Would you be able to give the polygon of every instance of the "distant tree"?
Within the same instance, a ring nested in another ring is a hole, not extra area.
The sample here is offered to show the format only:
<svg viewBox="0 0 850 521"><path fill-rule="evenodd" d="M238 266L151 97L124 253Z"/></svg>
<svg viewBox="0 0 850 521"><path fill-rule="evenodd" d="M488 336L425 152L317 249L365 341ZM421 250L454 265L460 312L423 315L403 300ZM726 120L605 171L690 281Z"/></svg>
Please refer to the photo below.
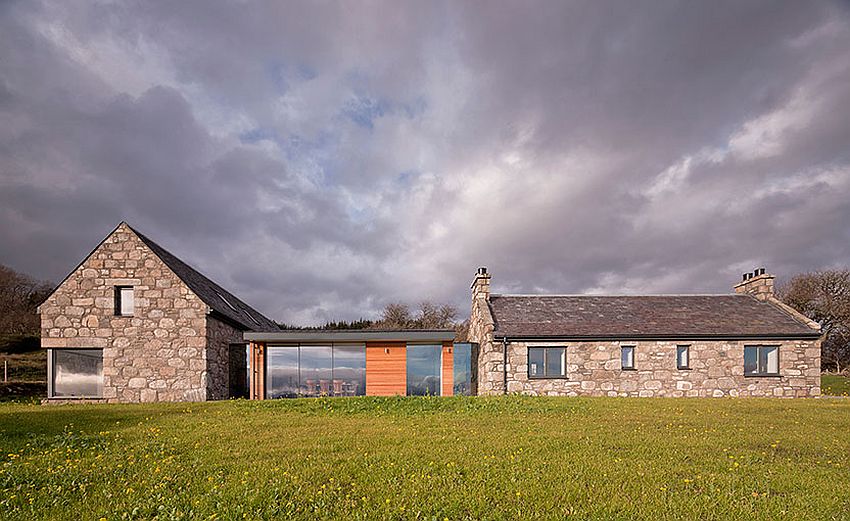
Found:
<svg viewBox="0 0 850 521"><path fill-rule="evenodd" d="M410 305L402 303L390 303L384 309L380 320L374 323L372 327L379 329L436 329L455 328L458 314L456 307L446 304L438 304L428 301L422 301L416 312L411 311Z"/></svg>
<svg viewBox="0 0 850 521"><path fill-rule="evenodd" d="M38 280L28 275L16 271L6 266L0 265L0 343L4 345L22 342L30 344L32 339L36 339L40 333L40 320L35 309L44 301L52 290L52 286L47 282Z"/></svg>
<svg viewBox="0 0 850 521"><path fill-rule="evenodd" d="M370 327L374 324L374 321L360 318L354 321L329 321L320 326L302 326L280 322L275 322L278 327L289 330L351 330L366 329Z"/></svg>
<svg viewBox="0 0 850 521"><path fill-rule="evenodd" d="M819 323L825 336L822 346L822 366L840 372L850 367L850 269L817 271L797 275L778 289L779 297L787 304L809 318Z"/></svg>

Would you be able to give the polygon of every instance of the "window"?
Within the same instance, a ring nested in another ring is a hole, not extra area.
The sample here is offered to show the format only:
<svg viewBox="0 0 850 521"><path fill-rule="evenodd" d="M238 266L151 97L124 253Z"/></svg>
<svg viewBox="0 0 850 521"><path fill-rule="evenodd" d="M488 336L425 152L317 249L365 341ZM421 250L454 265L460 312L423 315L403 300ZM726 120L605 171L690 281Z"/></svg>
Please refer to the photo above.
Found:
<svg viewBox="0 0 850 521"><path fill-rule="evenodd" d="M745 376L779 376L779 350L778 346L745 346L744 351L744 372Z"/></svg>
<svg viewBox="0 0 850 521"><path fill-rule="evenodd" d="M441 379L441 363L442 345L416 345L408 344L407 349L407 396L423 395L438 396L442 393L440 387Z"/></svg>
<svg viewBox="0 0 850 521"><path fill-rule="evenodd" d="M49 354L50 360L50 397L63 398L101 398L103 388L103 349L51 349Z"/></svg>
<svg viewBox="0 0 850 521"><path fill-rule="evenodd" d="M566 376L566 365L565 361L566 347L530 347L528 350L528 374L529 378L562 378Z"/></svg>
<svg viewBox="0 0 850 521"><path fill-rule="evenodd" d="M635 348L634 346L621 346L621 370L635 370L635 365L634 354Z"/></svg>
<svg viewBox="0 0 850 521"><path fill-rule="evenodd" d="M359 344L333 345L308 345L270 346L267 351L266 374L266 394L268 398L281 398L303 396L365 396L365 378L366 364L365 345Z"/></svg>
<svg viewBox="0 0 850 521"><path fill-rule="evenodd" d="M689 345L678 345L676 353L676 359L677 369L682 370L689 369Z"/></svg>
<svg viewBox="0 0 850 521"><path fill-rule="evenodd" d="M115 315L122 316L132 316L134 313L134 292L132 286L115 286Z"/></svg>
<svg viewBox="0 0 850 521"><path fill-rule="evenodd" d="M457 343L453 345L453 395L471 395L472 389L471 381L472 371L472 345L469 343Z"/></svg>

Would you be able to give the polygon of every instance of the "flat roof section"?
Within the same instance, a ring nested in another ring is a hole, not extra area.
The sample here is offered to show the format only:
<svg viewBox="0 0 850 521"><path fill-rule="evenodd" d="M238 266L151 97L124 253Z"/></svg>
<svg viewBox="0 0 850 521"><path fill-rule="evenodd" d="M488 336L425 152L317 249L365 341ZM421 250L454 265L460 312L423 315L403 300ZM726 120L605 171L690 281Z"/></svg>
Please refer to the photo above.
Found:
<svg viewBox="0 0 850 521"><path fill-rule="evenodd" d="M302 343L393 341L401 342L424 343L432 342L437 343L454 341L456 332L452 329L424 330L362 330L284 330L263 332L247 331L243 333L244 341Z"/></svg>

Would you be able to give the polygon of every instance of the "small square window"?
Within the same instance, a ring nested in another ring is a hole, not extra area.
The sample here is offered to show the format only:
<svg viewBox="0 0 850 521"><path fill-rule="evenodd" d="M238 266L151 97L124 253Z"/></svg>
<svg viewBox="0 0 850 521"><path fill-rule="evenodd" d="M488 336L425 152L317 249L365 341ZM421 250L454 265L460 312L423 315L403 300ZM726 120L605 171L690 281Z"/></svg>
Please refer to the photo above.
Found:
<svg viewBox="0 0 850 521"><path fill-rule="evenodd" d="M115 286L115 315L120 316L133 316L135 308L134 301L134 291L132 286Z"/></svg>
<svg viewBox="0 0 850 521"><path fill-rule="evenodd" d="M676 359L677 369L682 370L689 369L689 345L678 345L676 353Z"/></svg>
<svg viewBox="0 0 850 521"><path fill-rule="evenodd" d="M635 370L635 362L634 358L635 346L621 346L621 368L624 370Z"/></svg>
<svg viewBox="0 0 850 521"><path fill-rule="evenodd" d="M779 376L779 350L778 346L745 346L744 351L744 372L745 376Z"/></svg>
<svg viewBox="0 0 850 521"><path fill-rule="evenodd" d="M528 349L528 374L529 378L564 378L566 375L566 348L562 347L532 347Z"/></svg>

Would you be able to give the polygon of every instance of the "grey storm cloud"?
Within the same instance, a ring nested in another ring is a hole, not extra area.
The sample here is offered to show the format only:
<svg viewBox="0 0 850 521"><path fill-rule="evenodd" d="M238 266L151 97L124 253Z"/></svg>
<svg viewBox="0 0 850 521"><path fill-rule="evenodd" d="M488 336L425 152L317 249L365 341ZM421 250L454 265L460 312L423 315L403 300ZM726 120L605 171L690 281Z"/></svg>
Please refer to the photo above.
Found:
<svg viewBox="0 0 850 521"><path fill-rule="evenodd" d="M354 3L268 2L92 3L10 2L0 4L0 262L39 277L58 280L123 218L273 318L293 324L374 316L386 302L431 299L467 307L468 284L477 265L490 266L496 291L580 293L725 292L742 272L761 264L780 275L849 264L850 243L850 14L846 4L829 2L368 2Z"/></svg>

